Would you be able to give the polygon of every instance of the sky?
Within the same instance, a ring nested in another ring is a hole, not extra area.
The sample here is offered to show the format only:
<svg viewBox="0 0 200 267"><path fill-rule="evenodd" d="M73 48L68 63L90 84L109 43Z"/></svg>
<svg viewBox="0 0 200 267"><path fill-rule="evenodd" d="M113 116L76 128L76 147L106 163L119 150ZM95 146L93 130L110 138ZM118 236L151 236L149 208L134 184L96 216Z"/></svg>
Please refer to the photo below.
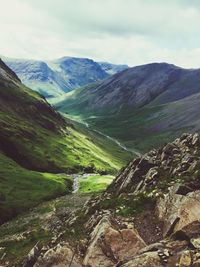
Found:
<svg viewBox="0 0 200 267"><path fill-rule="evenodd" d="M0 55L15 58L25 58L45 60L59 58L64 56L87 57L99 61L106 61L119 64L127 64L130 66L140 65L152 62L166 62L175 64L184 67L193 68L200 67L200 0L0 0L1 11L0 20Z"/></svg>

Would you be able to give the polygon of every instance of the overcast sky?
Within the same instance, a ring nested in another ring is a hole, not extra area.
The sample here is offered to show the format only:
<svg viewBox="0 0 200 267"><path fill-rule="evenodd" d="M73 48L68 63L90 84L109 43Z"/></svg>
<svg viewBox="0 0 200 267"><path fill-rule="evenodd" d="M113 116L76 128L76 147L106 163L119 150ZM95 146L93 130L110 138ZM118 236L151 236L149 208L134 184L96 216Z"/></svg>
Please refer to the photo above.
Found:
<svg viewBox="0 0 200 267"><path fill-rule="evenodd" d="M46 59L52 59L66 56L87 57L101 61L109 61L115 63L125 63L131 66L152 62L167 62L186 67L200 67L200 0L0 0L1 11L0 18L0 54L5 56L19 58Z"/></svg>

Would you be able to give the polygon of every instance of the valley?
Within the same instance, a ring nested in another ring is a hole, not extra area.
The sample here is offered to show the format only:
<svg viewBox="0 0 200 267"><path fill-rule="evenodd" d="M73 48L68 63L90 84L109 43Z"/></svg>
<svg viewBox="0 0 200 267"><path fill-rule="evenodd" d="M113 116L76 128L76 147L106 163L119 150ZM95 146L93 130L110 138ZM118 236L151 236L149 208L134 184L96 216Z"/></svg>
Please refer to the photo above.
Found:
<svg viewBox="0 0 200 267"><path fill-rule="evenodd" d="M164 143L172 140L184 132L192 132L199 131L200 125L198 115L198 107L200 103L199 93L200 95L200 73L199 69L185 69L166 63L154 63L145 65L133 67L116 74L95 85L92 85L77 89L63 96L50 100L50 103L59 111L75 118L77 117L92 128L115 139L128 149L144 153L148 151L153 147L158 147ZM187 116L185 116L185 107L187 110Z"/></svg>
<svg viewBox="0 0 200 267"><path fill-rule="evenodd" d="M101 81L81 87L61 96L48 98L48 103L43 96L25 86L18 77L4 62L0 60L0 225L0 264L4 267L55 267L60 266L83 267L150 267L191 267L184 264L190 262L192 267L197 267L199 263L199 179L200 137L198 133L200 125L198 108L200 103L199 70L187 70L165 63L140 66L121 71ZM104 63L104 67L111 75L115 66Z"/></svg>
<svg viewBox="0 0 200 267"><path fill-rule="evenodd" d="M71 174L76 173L87 172L113 175L119 170L130 156L129 153L124 153L124 150L114 143L109 140L104 141L103 137L93 133L88 134L88 131L84 130L77 126L73 125L71 121L65 119L58 113L37 93L24 86L14 72L5 65L3 61L0 61L0 134L1 141L0 144L0 206L0 222L2 223L22 212L45 201L62 195L72 191L72 179ZM56 175L59 173L65 173L65 175Z"/></svg>

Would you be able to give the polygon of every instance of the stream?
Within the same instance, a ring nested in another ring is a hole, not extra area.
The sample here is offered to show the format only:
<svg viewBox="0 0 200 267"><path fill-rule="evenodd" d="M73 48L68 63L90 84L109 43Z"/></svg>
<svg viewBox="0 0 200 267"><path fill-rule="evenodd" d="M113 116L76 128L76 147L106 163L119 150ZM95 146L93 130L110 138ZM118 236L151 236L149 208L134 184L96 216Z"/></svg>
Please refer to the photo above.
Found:
<svg viewBox="0 0 200 267"><path fill-rule="evenodd" d="M133 149L130 149L128 148L117 140L117 139L111 137L95 129L91 129L93 131L101 135L114 142L115 143L124 150L128 152L130 152L135 155L139 157L142 155L140 152ZM88 123L81 121L81 123L85 125L89 130L90 128L90 125Z"/></svg>
<svg viewBox="0 0 200 267"><path fill-rule="evenodd" d="M90 176L97 175L93 173L85 173L83 174L72 174L73 180L73 188L72 193L77 193L79 189L79 179L82 178L86 179L87 178Z"/></svg>

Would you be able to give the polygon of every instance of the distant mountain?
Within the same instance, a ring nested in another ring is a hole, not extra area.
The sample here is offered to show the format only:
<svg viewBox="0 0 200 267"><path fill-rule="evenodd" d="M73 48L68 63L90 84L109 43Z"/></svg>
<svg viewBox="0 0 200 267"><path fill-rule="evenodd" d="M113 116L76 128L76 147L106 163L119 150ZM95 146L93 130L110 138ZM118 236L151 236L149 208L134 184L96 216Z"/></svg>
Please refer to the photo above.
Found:
<svg viewBox="0 0 200 267"><path fill-rule="evenodd" d="M78 89L54 102L54 104L60 111L65 112L71 115L80 115L82 119L93 127L104 132L104 133L117 139L128 148L135 148L145 152L155 146L159 145L176 137L182 132L186 130L191 131L200 130L199 114L200 97L200 69L185 69L166 63L153 63L149 64L130 68L114 75L97 84Z"/></svg>
<svg viewBox="0 0 200 267"><path fill-rule="evenodd" d="M98 62L98 63L105 72L110 75L113 75L124 70L129 68L128 65L119 65L113 64L106 62Z"/></svg>
<svg viewBox="0 0 200 267"><path fill-rule="evenodd" d="M129 66L122 65L116 65L108 63L99 63L87 58L64 57L59 59L48 61L26 60L4 58L4 60L9 67L14 71L15 71L25 85L38 92L47 98L61 95L78 87L97 82L102 80L113 74L118 72Z"/></svg>

